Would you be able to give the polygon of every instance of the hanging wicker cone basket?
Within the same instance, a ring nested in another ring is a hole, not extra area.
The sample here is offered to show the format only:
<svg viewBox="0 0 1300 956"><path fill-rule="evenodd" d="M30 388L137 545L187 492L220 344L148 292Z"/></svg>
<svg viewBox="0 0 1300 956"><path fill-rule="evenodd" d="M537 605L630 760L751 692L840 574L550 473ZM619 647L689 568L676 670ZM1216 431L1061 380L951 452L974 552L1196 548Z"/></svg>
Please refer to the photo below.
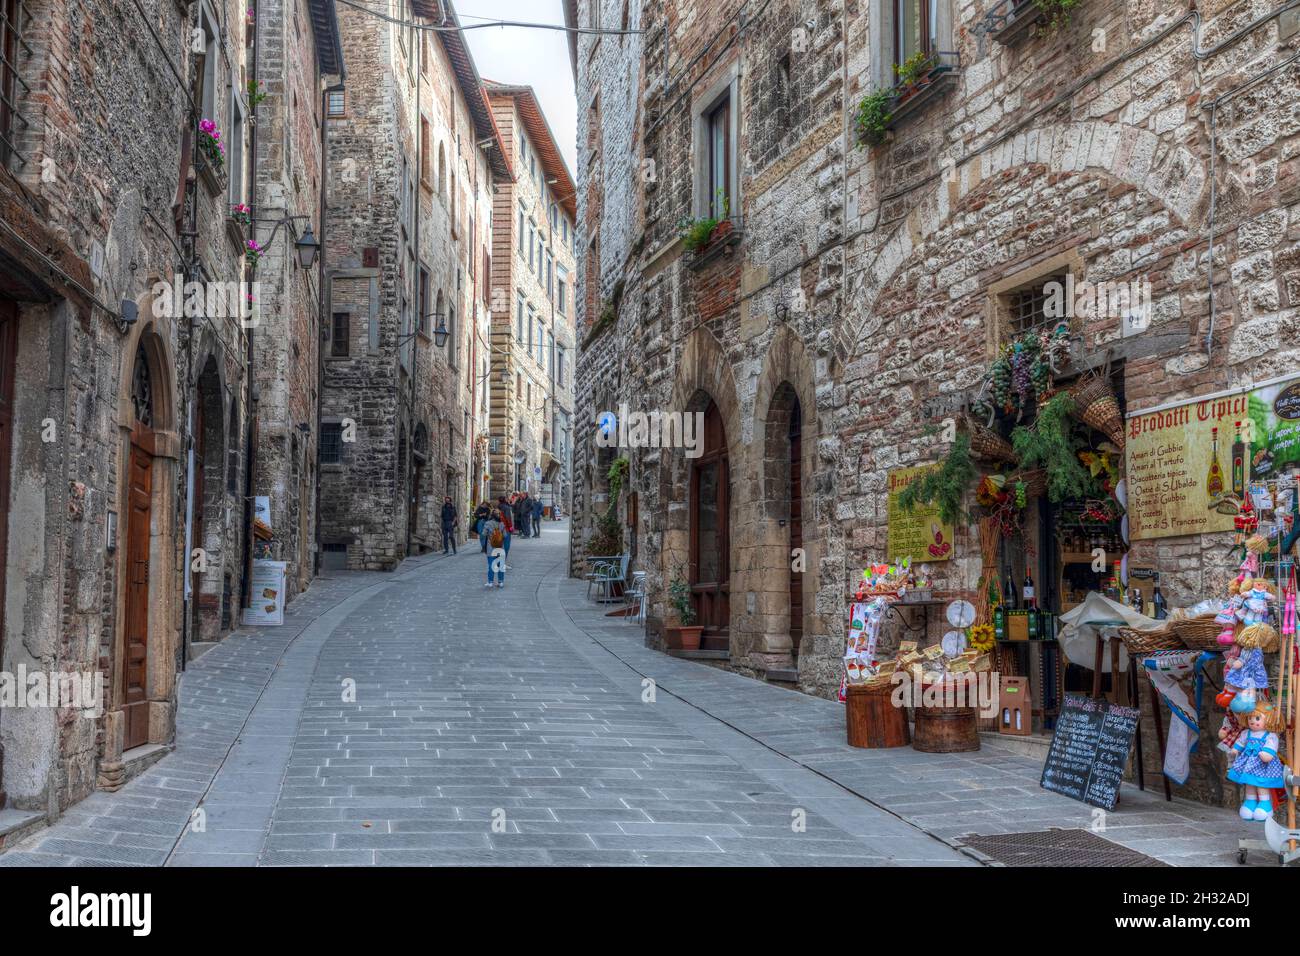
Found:
<svg viewBox="0 0 1300 956"><path fill-rule="evenodd" d="M1108 397L1115 398L1114 393L1107 379L1095 373L1082 376L1069 386L1067 390L1074 399L1078 409L1086 409L1095 402Z"/></svg>
<svg viewBox="0 0 1300 956"><path fill-rule="evenodd" d="M1047 486L1047 472L1045 468L1037 468L1010 475L1007 480L1008 487L1013 487L1016 482L1022 482L1026 485L1025 492L1026 498L1042 497L1046 494Z"/></svg>
<svg viewBox="0 0 1300 956"><path fill-rule="evenodd" d="M1122 452L1125 447L1125 438L1122 414L1117 400L1113 394L1094 401L1083 409L1082 413L1078 415L1079 420L1096 430L1102 432Z"/></svg>
<svg viewBox="0 0 1300 956"><path fill-rule="evenodd" d="M995 431L969 415L962 418L961 427L970 437L970 452L973 458L992 463L1016 463L1018 458L1010 442Z"/></svg>

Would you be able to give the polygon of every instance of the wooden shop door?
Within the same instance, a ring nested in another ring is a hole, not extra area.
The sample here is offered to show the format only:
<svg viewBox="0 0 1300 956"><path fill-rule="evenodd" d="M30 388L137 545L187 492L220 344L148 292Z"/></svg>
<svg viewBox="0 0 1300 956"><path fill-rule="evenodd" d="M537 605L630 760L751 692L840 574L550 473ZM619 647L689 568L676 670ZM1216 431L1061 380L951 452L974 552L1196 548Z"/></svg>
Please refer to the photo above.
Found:
<svg viewBox="0 0 1300 956"><path fill-rule="evenodd" d="M124 750L148 743L147 649L148 644L150 538L154 438L152 430L138 423L131 435L128 486L128 512L126 526L126 566L125 632L122 681L125 707L125 731Z"/></svg>
<svg viewBox="0 0 1300 956"><path fill-rule="evenodd" d="M711 400L704 414L703 454L692 463L690 493L690 583L698 624L703 625L701 649L729 650L729 466L724 426L716 405Z"/></svg>

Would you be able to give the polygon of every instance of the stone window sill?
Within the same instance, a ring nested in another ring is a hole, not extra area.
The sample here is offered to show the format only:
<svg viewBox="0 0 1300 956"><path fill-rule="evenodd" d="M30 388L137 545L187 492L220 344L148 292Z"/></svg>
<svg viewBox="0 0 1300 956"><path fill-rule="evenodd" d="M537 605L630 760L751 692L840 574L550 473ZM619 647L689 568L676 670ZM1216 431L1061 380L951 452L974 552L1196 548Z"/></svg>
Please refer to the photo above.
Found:
<svg viewBox="0 0 1300 956"><path fill-rule="evenodd" d="M922 112L927 105L941 98L956 85L959 74L955 69L942 68L932 73L923 87L905 98L897 98L886 129L894 130L906 120Z"/></svg>

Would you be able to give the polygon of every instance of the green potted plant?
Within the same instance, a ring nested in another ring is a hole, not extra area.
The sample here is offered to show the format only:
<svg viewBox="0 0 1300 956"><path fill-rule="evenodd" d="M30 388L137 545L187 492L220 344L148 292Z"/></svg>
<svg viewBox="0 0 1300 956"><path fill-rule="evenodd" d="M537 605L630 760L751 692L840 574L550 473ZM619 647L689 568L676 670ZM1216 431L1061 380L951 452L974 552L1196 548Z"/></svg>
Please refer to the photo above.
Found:
<svg viewBox="0 0 1300 956"><path fill-rule="evenodd" d="M855 127L859 144L871 146L879 146L886 140L892 115L891 109L892 97L890 91L878 88L869 93L859 102L855 116Z"/></svg>
<svg viewBox="0 0 1300 956"><path fill-rule="evenodd" d="M716 234L720 239L733 230L729 215L729 200L723 191L719 189L716 196L715 208L720 209L720 216L707 216L699 218L683 218L679 223L679 230L685 249L689 251L698 251L709 245Z"/></svg>
<svg viewBox="0 0 1300 956"><path fill-rule="evenodd" d="M894 69L897 80L897 89L901 99L906 99L920 90L928 83L932 63L931 56L921 51L917 51L900 64L895 64Z"/></svg>
<svg viewBox="0 0 1300 956"><path fill-rule="evenodd" d="M689 584L683 577L680 569L669 584L669 600L678 624L665 626L665 643L668 648L679 650L699 650L703 625L695 625L696 617Z"/></svg>

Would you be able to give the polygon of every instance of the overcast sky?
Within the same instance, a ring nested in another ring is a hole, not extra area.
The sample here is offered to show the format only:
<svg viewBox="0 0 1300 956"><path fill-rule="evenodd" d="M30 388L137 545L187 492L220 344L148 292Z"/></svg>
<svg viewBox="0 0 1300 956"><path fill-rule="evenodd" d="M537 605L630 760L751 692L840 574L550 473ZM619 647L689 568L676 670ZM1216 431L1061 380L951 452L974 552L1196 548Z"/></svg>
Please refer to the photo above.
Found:
<svg viewBox="0 0 1300 956"><path fill-rule="evenodd" d="M576 175L576 101L566 33L562 31L508 27L486 27L464 31L481 77L501 82L533 86L572 174ZM513 20L534 23L564 24L561 0L454 0L462 28L489 20Z"/></svg>

